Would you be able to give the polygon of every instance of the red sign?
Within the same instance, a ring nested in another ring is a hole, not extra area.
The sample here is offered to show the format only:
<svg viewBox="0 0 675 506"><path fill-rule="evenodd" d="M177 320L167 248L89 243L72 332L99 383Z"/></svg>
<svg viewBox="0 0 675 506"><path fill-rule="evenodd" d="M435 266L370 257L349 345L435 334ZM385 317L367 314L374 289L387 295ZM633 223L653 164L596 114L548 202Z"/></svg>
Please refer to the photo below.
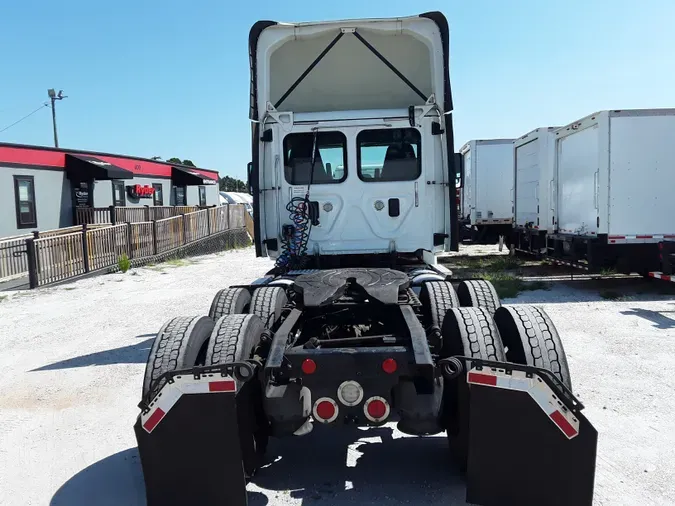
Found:
<svg viewBox="0 0 675 506"><path fill-rule="evenodd" d="M128 195L132 198L149 198L153 196L155 191L153 187L147 185L143 186L138 184L131 186L127 186Z"/></svg>

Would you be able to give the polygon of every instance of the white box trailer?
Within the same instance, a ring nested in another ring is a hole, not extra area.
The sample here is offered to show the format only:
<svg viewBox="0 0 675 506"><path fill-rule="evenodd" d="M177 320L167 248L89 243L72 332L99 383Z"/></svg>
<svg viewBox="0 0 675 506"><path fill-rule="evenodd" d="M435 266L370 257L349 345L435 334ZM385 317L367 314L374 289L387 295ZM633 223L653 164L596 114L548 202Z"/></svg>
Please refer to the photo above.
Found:
<svg viewBox="0 0 675 506"><path fill-rule="evenodd" d="M642 109L638 110L613 110L597 112L556 131L555 234L548 243L553 255L583 262L590 267L613 267L623 272L645 272L658 258L658 242L675 238L675 201L672 195L675 179L675 109Z"/></svg>
<svg viewBox="0 0 675 506"><path fill-rule="evenodd" d="M459 150L463 160L462 193L461 203L464 222L472 228L474 240L492 242L499 236L510 234L513 219L512 210L513 164L513 139L492 139L488 140L470 140Z"/></svg>
<svg viewBox="0 0 675 506"><path fill-rule="evenodd" d="M554 203L552 196L554 188L555 147L556 131L559 127L542 127L531 131L513 142L513 161L514 165L513 176L513 230L512 243L517 250L538 254L546 252L546 234L554 231L553 213Z"/></svg>

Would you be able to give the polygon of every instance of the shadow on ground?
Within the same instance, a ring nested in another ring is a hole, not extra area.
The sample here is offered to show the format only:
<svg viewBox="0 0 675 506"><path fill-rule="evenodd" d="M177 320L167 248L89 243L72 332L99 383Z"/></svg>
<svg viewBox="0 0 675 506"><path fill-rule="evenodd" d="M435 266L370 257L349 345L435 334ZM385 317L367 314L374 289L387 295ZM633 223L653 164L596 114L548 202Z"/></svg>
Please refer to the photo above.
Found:
<svg viewBox="0 0 675 506"><path fill-rule="evenodd" d="M318 426L312 433L306 436L271 441L268 453L269 464L260 469L249 487L249 506L264 506L268 504L285 503L291 498L305 505L324 504L329 506L372 504L402 505L417 504L452 506L465 506L465 485L451 462L446 439L442 437L410 438L392 438L392 429L388 427L367 430L349 429L337 431ZM59 488L50 502L50 506L87 506L93 504L100 506L146 506L144 484L138 448L130 448L103 459L80 471Z"/></svg>
<svg viewBox="0 0 675 506"><path fill-rule="evenodd" d="M625 315L636 316L644 319L653 323L655 328L662 329L670 329L675 328L675 310L669 311L657 311L640 308L632 308L625 311L621 311L621 314Z"/></svg>
<svg viewBox="0 0 675 506"><path fill-rule="evenodd" d="M57 362L34 369L31 372L74 368L92 366L100 366L117 364L146 363L151 348L153 343L155 334L143 334L135 337L140 338L152 337L131 345L126 346L79 356Z"/></svg>
<svg viewBox="0 0 675 506"><path fill-rule="evenodd" d="M81 506L95 504L99 506L140 506L146 504L142 472L137 448L131 448L105 458L84 469L70 479L58 489L50 502L50 506Z"/></svg>
<svg viewBox="0 0 675 506"><path fill-rule="evenodd" d="M585 276L546 278L537 278L536 282L544 283L546 289L541 289L534 291L523 290L516 298L505 299L504 303L557 303L580 302L598 302L602 301L615 302L628 302L632 301L641 302L667 301L675 298L675 284L637 277L593 279L587 275ZM525 283L532 282L525 278Z"/></svg>
<svg viewBox="0 0 675 506"><path fill-rule="evenodd" d="M271 441L268 453L271 464L262 468L252 480L255 485L268 491L267 496L285 495L302 500L302 504L350 505L359 504L435 504L447 506L465 505L465 485L453 464L445 437L406 438L392 438L392 428L384 427L364 431L356 429L334 430L317 426L308 436ZM355 461L354 467L349 467L349 461Z"/></svg>
<svg viewBox="0 0 675 506"><path fill-rule="evenodd" d="M146 506L144 483L138 448L130 448L105 458L84 469L71 478L58 489L50 502L50 506ZM261 493L249 492L249 506L266 506L267 500Z"/></svg>

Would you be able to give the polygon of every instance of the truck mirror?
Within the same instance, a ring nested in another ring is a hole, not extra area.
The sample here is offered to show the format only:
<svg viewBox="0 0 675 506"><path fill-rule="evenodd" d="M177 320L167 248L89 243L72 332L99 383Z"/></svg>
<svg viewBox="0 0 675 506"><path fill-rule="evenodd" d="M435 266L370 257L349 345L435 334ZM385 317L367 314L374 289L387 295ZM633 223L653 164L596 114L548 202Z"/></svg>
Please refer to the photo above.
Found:
<svg viewBox="0 0 675 506"><path fill-rule="evenodd" d="M249 194L253 195L252 186L252 179L251 181L252 171L253 166L252 162L248 162L247 167L247 182L248 190Z"/></svg>
<svg viewBox="0 0 675 506"><path fill-rule="evenodd" d="M461 153L454 153L454 164L456 175L456 188L463 188L464 170L464 161L463 157Z"/></svg>

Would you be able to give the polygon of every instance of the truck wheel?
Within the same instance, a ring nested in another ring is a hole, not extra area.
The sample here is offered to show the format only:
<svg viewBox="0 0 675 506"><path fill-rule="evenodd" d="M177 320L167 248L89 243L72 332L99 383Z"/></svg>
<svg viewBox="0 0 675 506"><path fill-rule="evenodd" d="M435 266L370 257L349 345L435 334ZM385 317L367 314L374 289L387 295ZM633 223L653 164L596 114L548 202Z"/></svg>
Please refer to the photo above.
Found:
<svg viewBox="0 0 675 506"><path fill-rule="evenodd" d="M494 318L506 348L506 358L509 362L543 368L550 371L571 390L572 388L569 370L565 352L556 328L550 318L543 309L533 306L519 305L517 306L503 306L497 309Z"/></svg>
<svg viewBox="0 0 675 506"><path fill-rule="evenodd" d="M146 366L142 391L144 397L152 388L156 392L162 387L164 382L156 383L160 376L165 373L195 366L204 350L204 346L213 330L214 324L213 320L206 316L194 316L190 317L176 317L168 321L157 334L149 354Z"/></svg>
<svg viewBox="0 0 675 506"><path fill-rule="evenodd" d="M242 384L238 381L236 402L239 433L244 470L247 477L253 476L260 465L267 446L269 434L262 404L262 392L260 383L255 377ZM259 343L264 327L262 320L256 315L250 314L234 314L221 317L215 324L208 346L205 365L215 365L245 360L249 359Z"/></svg>
<svg viewBox="0 0 675 506"><path fill-rule="evenodd" d="M463 307L448 310L442 327L443 345L442 357L461 355L488 360L505 361L505 352L499 332L488 309L477 307ZM454 459L461 471L466 471L468 455L469 415L469 392L465 374L455 380L445 383L443 405L441 421L446 430L449 444Z"/></svg>
<svg viewBox="0 0 675 506"><path fill-rule="evenodd" d="M271 328L280 317L282 309L288 302L287 296L285 290L281 287L262 287L255 290L252 297L250 305L249 313L259 316L266 328Z"/></svg>
<svg viewBox="0 0 675 506"><path fill-rule="evenodd" d="M436 326L440 329L442 328L443 320L448 309L452 308L456 308L460 306L457 294L451 283L447 281L429 281L422 284L420 295L420 300L423 306L425 314L428 316L430 324Z"/></svg>
<svg viewBox="0 0 675 506"><path fill-rule="evenodd" d="M501 305L500 300L492 283L486 280L467 280L460 283L457 291L460 304L464 307L479 307L487 309L491 316Z"/></svg>
<svg viewBox="0 0 675 506"><path fill-rule="evenodd" d="M247 314L230 314L219 318L215 324L207 347L205 365L215 365L249 359L253 350L259 343L264 326L262 321L257 315Z"/></svg>
<svg viewBox="0 0 675 506"><path fill-rule="evenodd" d="M214 298L208 315L215 321L225 314L235 314L248 313L251 300L251 296L248 290L244 288L226 288L219 291Z"/></svg>
<svg viewBox="0 0 675 506"><path fill-rule="evenodd" d="M443 343L442 355L446 357L454 355L462 355L487 360L504 361L506 357L500 334L488 309L481 307L461 307L448 310L442 327Z"/></svg>

